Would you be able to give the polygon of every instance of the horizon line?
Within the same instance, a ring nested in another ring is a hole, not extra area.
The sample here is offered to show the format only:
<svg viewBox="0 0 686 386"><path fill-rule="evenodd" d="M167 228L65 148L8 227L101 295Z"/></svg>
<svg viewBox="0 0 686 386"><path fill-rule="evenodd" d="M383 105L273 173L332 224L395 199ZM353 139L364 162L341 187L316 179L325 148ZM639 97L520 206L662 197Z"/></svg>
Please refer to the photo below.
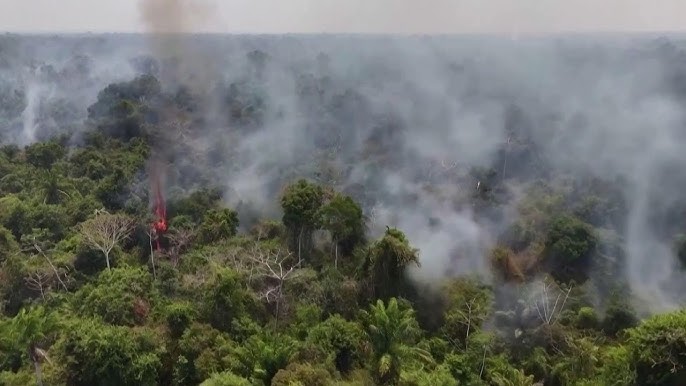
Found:
<svg viewBox="0 0 686 386"><path fill-rule="evenodd" d="M532 38L568 36L576 36L657 35L686 35L686 28L682 30L580 30L541 32L525 32L519 31L503 32L469 31L461 32L446 32L442 33L432 32L325 32L243 32L193 31L161 31L157 32L143 31L107 31L85 30L36 30L32 31L24 30L0 30L0 34L4 35L33 36L41 36L112 35L159 36L173 36L177 35L184 36L317 36L382 37L462 37L479 36L483 37Z"/></svg>

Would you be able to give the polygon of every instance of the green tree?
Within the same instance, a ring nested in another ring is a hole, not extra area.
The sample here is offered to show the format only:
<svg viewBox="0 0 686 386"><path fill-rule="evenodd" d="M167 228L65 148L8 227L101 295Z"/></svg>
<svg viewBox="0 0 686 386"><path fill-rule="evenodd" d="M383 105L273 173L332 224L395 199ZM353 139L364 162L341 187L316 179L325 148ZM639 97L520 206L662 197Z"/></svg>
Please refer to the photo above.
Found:
<svg viewBox="0 0 686 386"><path fill-rule="evenodd" d="M630 352L625 345L615 346L601 347L600 367L592 379L596 380L598 385L609 386L619 386L634 385L636 380L636 374Z"/></svg>
<svg viewBox="0 0 686 386"><path fill-rule="evenodd" d="M365 226L363 212L359 205L350 197L339 194L335 194L333 198L326 204L321 207L318 215L321 226L325 229L329 231L332 237L335 251L335 266L338 267L338 257L339 247L341 247L343 253L347 254L351 253L354 247L364 240Z"/></svg>
<svg viewBox="0 0 686 386"><path fill-rule="evenodd" d="M15 253L19 252L19 247L11 232L7 229L0 225L0 265L10 256Z"/></svg>
<svg viewBox="0 0 686 386"><path fill-rule="evenodd" d="M641 385L681 385L686 383L686 310L680 310L674 312L656 315L644 321L637 327L627 330L628 334L627 344L636 368L636 382Z"/></svg>
<svg viewBox="0 0 686 386"><path fill-rule="evenodd" d="M221 373L216 373L206 380L199 385L201 386L254 386L248 379L241 377L229 372L223 372Z"/></svg>
<svg viewBox="0 0 686 386"><path fill-rule="evenodd" d="M312 346L318 348L335 366L338 371L345 374L350 372L362 359L362 344L364 336L362 328L356 323L344 319L338 315L333 315L323 322L310 329L306 342Z"/></svg>
<svg viewBox="0 0 686 386"><path fill-rule="evenodd" d="M192 323L182 334L176 345L172 345L173 375L173 384L181 386L197 385L212 374L224 370L228 364L224 358L231 354L235 348L235 343L225 334L206 324Z"/></svg>
<svg viewBox="0 0 686 386"><path fill-rule="evenodd" d="M526 375L523 371L511 367L507 367L506 369L501 372L497 372L491 375L493 384L496 386L534 386L534 377L531 375Z"/></svg>
<svg viewBox="0 0 686 386"><path fill-rule="evenodd" d="M250 379L254 382L261 382L268 386L279 370L286 368L291 358L297 350L298 343L292 338L283 334L266 331L259 334L249 337L245 343L241 346L236 348L232 356L233 362L232 367L235 373Z"/></svg>
<svg viewBox="0 0 686 386"><path fill-rule="evenodd" d="M556 384L566 385L571 384L575 384L580 381L593 377L596 372L596 368L601 358L600 353L600 348L594 342L587 338L574 339L570 337L566 341L566 346L564 354L559 357L552 370L552 376L557 381Z"/></svg>
<svg viewBox="0 0 686 386"><path fill-rule="evenodd" d="M45 170L39 173L41 177L39 181L40 190L43 192L43 204L57 204L66 201L63 199L70 199L72 198L68 191L74 192L75 190L72 183L68 179L63 177L53 170Z"/></svg>
<svg viewBox="0 0 686 386"><path fill-rule="evenodd" d="M333 379L331 375L326 369L310 364L305 364L295 363L290 365L283 369L279 370L272 379L271 386L291 386L296 385L319 386L330 386Z"/></svg>
<svg viewBox="0 0 686 386"><path fill-rule="evenodd" d="M144 324L150 312L150 308L157 299L157 294L153 289L152 278L145 269L139 267L133 268L123 267L101 272L95 281L84 286L70 298L74 307L81 315L92 316L99 316L105 322L117 325L131 326Z"/></svg>
<svg viewBox="0 0 686 386"><path fill-rule="evenodd" d="M46 169L50 169L57 162L66 156L67 152L64 146L54 141L49 141L51 142L36 143L26 147L25 154L27 163L37 168Z"/></svg>
<svg viewBox="0 0 686 386"><path fill-rule="evenodd" d="M452 375L448 366L446 365L440 365L432 369L414 369L401 372L399 386L454 386L459 384Z"/></svg>
<svg viewBox="0 0 686 386"><path fill-rule="evenodd" d="M405 269L411 264L419 265L419 261L418 250L410 246L409 242L404 234L399 230L395 228L387 228L385 235L371 246L365 264L365 270L370 272L376 298L383 299L387 299L402 294L407 288L409 284L405 282Z"/></svg>
<svg viewBox="0 0 686 386"><path fill-rule="evenodd" d="M630 294L626 289L618 288L611 292L608 298L608 302L604 317L601 323L601 328L606 335L613 336L617 336L620 332L629 328L634 327L638 324L639 319L632 307L630 303Z"/></svg>
<svg viewBox="0 0 686 386"><path fill-rule="evenodd" d="M4 323L0 323L0 346L5 353L10 353L10 358L19 356L23 359L25 356L34 367L34 371L37 383L41 386L43 385L43 379L41 367L41 363L46 360L49 361L46 350L40 347L45 344L49 336L55 334L59 325L58 320L54 314L48 312L42 307L28 309L24 308L12 319ZM1 364L0 368L5 368L8 364Z"/></svg>
<svg viewBox="0 0 686 386"><path fill-rule="evenodd" d="M545 249L544 253L551 267L551 272L556 279L564 281L574 280L580 282L586 279L591 257L598 243L598 238L591 226L574 217L566 215L562 215L553 219L545 244Z"/></svg>
<svg viewBox="0 0 686 386"><path fill-rule="evenodd" d="M178 339L190 326L197 316L197 312L190 302L176 302L166 307L165 317L170 334L174 339Z"/></svg>
<svg viewBox="0 0 686 386"><path fill-rule="evenodd" d="M22 235L30 233L33 227L30 219L29 206L16 195L11 195L0 198L0 220L5 228L9 230L17 241L20 240Z"/></svg>
<svg viewBox="0 0 686 386"><path fill-rule="evenodd" d="M308 254L311 244L312 233L319 225L319 220L318 216L319 210L323 203L324 197L323 189L318 185L310 183L302 178L294 184L288 186L285 191L281 199L281 206L283 210L283 216L282 221L289 231L291 239L291 248L298 253L298 257L301 258L303 252Z"/></svg>
<svg viewBox="0 0 686 386"><path fill-rule="evenodd" d="M221 209L212 209L207 212L200 227L199 233L203 241L207 243L210 243L235 236L239 222L238 216L236 212L227 208Z"/></svg>
<svg viewBox="0 0 686 386"><path fill-rule="evenodd" d="M201 224L205 216L209 211L218 207L222 197L221 191L217 189L204 188L195 191L186 197L178 199L170 199L168 205L168 214L171 219L177 216L187 216L196 224Z"/></svg>
<svg viewBox="0 0 686 386"><path fill-rule="evenodd" d="M126 327L107 325L91 319L79 319L70 322L69 326L63 330L64 336L58 343L57 351L62 358L69 359L64 362L65 379L66 384L76 386L157 386L160 369L162 365L161 358L163 347L162 342L148 329L130 329Z"/></svg>
<svg viewBox="0 0 686 386"><path fill-rule="evenodd" d="M113 137L128 140L132 138L144 136L148 134L144 129L145 125L156 122L157 115L152 108L161 96L161 85L155 77L146 74L139 76L128 82L122 82L110 84L98 94L96 102L87 108L89 121L97 128Z"/></svg>
<svg viewBox="0 0 686 386"><path fill-rule="evenodd" d="M477 280L469 278L461 278L450 281L445 289L447 301L447 306L444 315L444 323L441 330L448 339L454 344L458 344L462 347L468 347L469 336L479 330L490 314L492 302L492 295L486 287L480 284Z"/></svg>
<svg viewBox="0 0 686 386"><path fill-rule="evenodd" d="M202 313L204 317L213 327L225 332L230 331L234 320L249 315L249 311L255 308L256 300L246 288L243 282L241 275L235 271L227 268L219 268L213 279L205 285L201 296L203 300Z"/></svg>
<svg viewBox="0 0 686 386"><path fill-rule="evenodd" d="M387 305L379 299L376 304L370 306L369 310L362 311L361 316L367 339L372 349L373 353L371 365L377 381L381 384L397 384L402 368L409 365L414 361L429 363L434 362L429 352L414 345L421 333L412 308L400 305L396 298L391 298Z"/></svg>

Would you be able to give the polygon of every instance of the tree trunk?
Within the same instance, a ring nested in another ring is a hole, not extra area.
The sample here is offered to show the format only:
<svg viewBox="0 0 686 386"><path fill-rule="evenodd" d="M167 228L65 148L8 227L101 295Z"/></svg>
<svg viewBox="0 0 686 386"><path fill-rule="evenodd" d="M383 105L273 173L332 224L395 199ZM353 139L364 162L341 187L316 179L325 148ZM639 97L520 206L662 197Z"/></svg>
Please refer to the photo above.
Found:
<svg viewBox="0 0 686 386"><path fill-rule="evenodd" d="M43 386L42 375L41 366L39 362L40 361L34 361L34 367L35 371L36 379L38 386Z"/></svg>
<svg viewBox="0 0 686 386"><path fill-rule="evenodd" d="M276 320L276 326L278 329L279 324L280 304L282 299L282 293L283 281L281 281L279 285L278 290L277 297L275 314Z"/></svg>
<svg viewBox="0 0 686 386"><path fill-rule="evenodd" d="M36 349L36 345L32 343L29 345L28 350L29 357L32 362L34 366L34 371L36 376L37 386L43 386L41 366L40 363L40 359L37 354Z"/></svg>
<svg viewBox="0 0 686 386"><path fill-rule="evenodd" d="M153 277L155 281L156 279L156 273L154 257L154 253L152 241L152 235L149 235L150 245L150 251L151 255L150 255L152 267Z"/></svg>
<svg viewBox="0 0 686 386"><path fill-rule="evenodd" d="M336 241L335 244L335 260L334 265L337 270L338 267L338 245Z"/></svg>
<svg viewBox="0 0 686 386"><path fill-rule="evenodd" d="M106 263L107 269L109 270L111 269L110 264L109 256L109 252L105 252L104 255L105 253Z"/></svg>
<svg viewBox="0 0 686 386"><path fill-rule="evenodd" d="M301 227L298 237L298 260L300 261L302 260L301 253L301 246L302 238L303 228Z"/></svg>
<svg viewBox="0 0 686 386"><path fill-rule="evenodd" d="M50 266L54 273L57 279L64 289L64 290L68 292L67 286L66 285L61 278L59 273L58 271L54 265L48 257L38 245L34 242L34 246L39 252L46 260Z"/></svg>

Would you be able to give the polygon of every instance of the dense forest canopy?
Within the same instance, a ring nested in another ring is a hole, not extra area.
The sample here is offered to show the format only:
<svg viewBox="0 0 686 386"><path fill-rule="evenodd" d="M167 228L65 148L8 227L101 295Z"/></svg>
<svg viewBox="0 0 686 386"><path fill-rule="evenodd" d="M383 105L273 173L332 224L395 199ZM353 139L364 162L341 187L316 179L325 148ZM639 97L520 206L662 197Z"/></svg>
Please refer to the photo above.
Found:
<svg viewBox="0 0 686 386"><path fill-rule="evenodd" d="M0 38L0 384L7 385L450 385L682 385L686 380L686 315L682 309L686 287L686 173L686 43L675 38L613 37L569 37L518 40L472 37L134 35L24 36L6 34ZM162 212L164 228L151 226Z"/></svg>

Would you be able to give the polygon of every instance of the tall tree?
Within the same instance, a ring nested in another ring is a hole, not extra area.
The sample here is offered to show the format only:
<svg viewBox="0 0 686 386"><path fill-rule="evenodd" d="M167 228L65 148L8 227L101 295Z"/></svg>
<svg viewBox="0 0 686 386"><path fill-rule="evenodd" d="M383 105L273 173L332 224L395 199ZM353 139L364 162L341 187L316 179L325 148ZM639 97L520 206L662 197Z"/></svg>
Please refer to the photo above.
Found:
<svg viewBox="0 0 686 386"><path fill-rule="evenodd" d="M45 360L49 361L46 351L40 347L51 333L55 331L58 325L57 320L53 314L47 313L43 307L38 307L31 309L23 309L12 319L5 324L0 330L0 346L2 346L4 351L24 351L33 365L37 383L39 386L43 386L41 362Z"/></svg>
<svg viewBox="0 0 686 386"><path fill-rule="evenodd" d="M287 187L281 199L281 204L283 211L283 223L288 229L291 236L291 245L298 255L298 259L302 258L302 253L309 251L311 243L312 233L318 226L318 212L323 203L324 193L322 188L303 179Z"/></svg>
<svg viewBox="0 0 686 386"><path fill-rule="evenodd" d="M384 299L400 295L405 290L408 284L405 281L405 269L411 264L419 265L419 259L418 255L419 251L411 246L404 233L395 228L387 228L385 235L370 248L365 267L370 274L374 289L375 298Z"/></svg>
<svg viewBox="0 0 686 386"><path fill-rule="evenodd" d="M335 266L337 267L338 259L339 245L342 248L344 253L350 253L355 246L364 240L364 216L361 208L351 197L337 194L327 203L319 209L319 218L322 227L330 232L332 237L332 241L335 251Z"/></svg>
<svg viewBox="0 0 686 386"><path fill-rule="evenodd" d="M201 225L200 226L199 234L205 243L210 243L215 242L219 240L232 237L236 234L239 223L238 214L234 211L227 208L221 209L212 209L207 212Z"/></svg>
<svg viewBox="0 0 686 386"><path fill-rule="evenodd" d="M128 237L134 228L135 222L128 216L120 214L111 214L105 211L97 211L96 216L80 224L79 230L85 242L90 246L101 251L104 255L106 260L107 268L110 269L110 254L113 248Z"/></svg>
<svg viewBox="0 0 686 386"><path fill-rule="evenodd" d="M429 352L414 345L421 332L417 322L412 308L401 306L396 298L391 298L386 305L382 300L378 300L376 304L370 306L369 310L362 311L361 315L367 338L373 350L373 366L374 374L379 384L397 384L402 366L407 365L411 361L419 361L427 363L434 362Z"/></svg>

